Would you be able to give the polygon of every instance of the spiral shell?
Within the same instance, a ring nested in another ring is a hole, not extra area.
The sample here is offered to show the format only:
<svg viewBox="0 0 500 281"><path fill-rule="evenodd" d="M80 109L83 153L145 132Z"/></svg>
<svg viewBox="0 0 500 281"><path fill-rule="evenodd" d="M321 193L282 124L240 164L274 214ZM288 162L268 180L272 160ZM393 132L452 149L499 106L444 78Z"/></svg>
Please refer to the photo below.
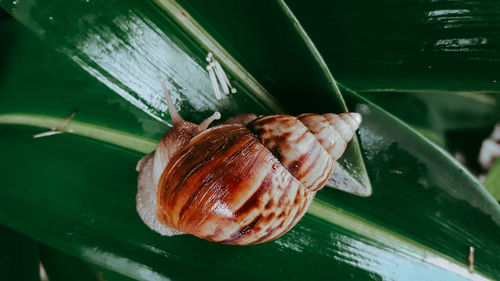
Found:
<svg viewBox="0 0 500 281"><path fill-rule="evenodd" d="M255 244L275 239L285 233L301 219L317 191L323 187L332 174L335 161L342 155L348 142L361 122L361 116L356 113L337 114L303 114L296 117L285 115L276 115L260 117L246 125L220 125L201 132L193 138L170 158L160 178L156 195L156 214L159 221L168 227L212 241L229 244Z"/></svg>

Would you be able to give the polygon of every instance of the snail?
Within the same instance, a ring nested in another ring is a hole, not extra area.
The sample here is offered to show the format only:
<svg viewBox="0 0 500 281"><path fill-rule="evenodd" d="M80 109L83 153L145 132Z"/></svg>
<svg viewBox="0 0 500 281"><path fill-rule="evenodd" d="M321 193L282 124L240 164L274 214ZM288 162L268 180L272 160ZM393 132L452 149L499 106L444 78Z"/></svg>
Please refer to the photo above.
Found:
<svg viewBox="0 0 500 281"><path fill-rule="evenodd" d="M326 114L302 114L296 117L288 115L257 116L253 114L244 114L228 119L224 124L208 128L209 124L220 117L218 111L198 125L183 120L177 111L163 82L162 86L168 105L168 109L174 125L161 139L156 150L140 160L137 165L138 176L137 210L141 218L150 228L163 235L169 236L186 233L211 241L227 244L243 245L262 243L278 238L289 230L301 219L318 190L324 186L332 174L335 162L340 157L361 122L361 117L358 113Z"/></svg>

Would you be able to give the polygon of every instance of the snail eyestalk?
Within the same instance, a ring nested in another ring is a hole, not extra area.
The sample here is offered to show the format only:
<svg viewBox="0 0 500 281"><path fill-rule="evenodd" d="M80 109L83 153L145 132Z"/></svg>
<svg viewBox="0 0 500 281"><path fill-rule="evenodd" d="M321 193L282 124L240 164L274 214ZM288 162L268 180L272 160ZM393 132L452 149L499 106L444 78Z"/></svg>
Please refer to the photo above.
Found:
<svg viewBox="0 0 500 281"><path fill-rule="evenodd" d="M198 128L200 132L208 128L208 127L212 122L221 118L221 114L217 111L218 112L215 112L209 117L203 121L198 125Z"/></svg>
<svg viewBox="0 0 500 281"><path fill-rule="evenodd" d="M167 103L169 113L171 117L172 121L174 125L178 124L184 121L183 119L178 112L170 96L165 83L164 79L160 79L164 93Z"/></svg>

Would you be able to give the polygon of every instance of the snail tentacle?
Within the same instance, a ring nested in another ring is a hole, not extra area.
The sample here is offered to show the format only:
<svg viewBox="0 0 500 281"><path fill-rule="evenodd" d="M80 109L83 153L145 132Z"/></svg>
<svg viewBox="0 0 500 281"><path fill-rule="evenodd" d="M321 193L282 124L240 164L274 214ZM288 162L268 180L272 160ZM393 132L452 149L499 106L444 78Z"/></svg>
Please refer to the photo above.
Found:
<svg viewBox="0 0 500 281"><path fill-rule="evenodd" d="M165 82L162 78L161 81L162 87L164 94L165 98L167 102L167 105L170 116L174 125L185 121L183 119L176 109L172 99L166 86Z"/></svg>
<svg viewBox="0 0 500 281"><path fill-rule="evenodd" d="M200 133L201 132L207 129L208 127L212 122L221 118L221 116L220 112L216 111L209 117L203 121L198 125L198 129Z"/></svg>

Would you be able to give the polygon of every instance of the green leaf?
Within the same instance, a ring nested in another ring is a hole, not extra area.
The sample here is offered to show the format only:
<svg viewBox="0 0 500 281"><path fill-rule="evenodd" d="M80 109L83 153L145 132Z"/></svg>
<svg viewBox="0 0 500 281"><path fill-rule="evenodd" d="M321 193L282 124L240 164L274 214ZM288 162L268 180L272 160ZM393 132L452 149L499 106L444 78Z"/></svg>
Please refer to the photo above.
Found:
<svg viewBox="0 0 500 281"><path fill-rule="evenodd" d="M209 34L213 34L213 38L244 67L275 97L284 105L287 110L295 114L312 111L327 112L331 111L340 112L346 109L339 91L331 74L313 44L292 13L283 1L267 1L256 5L251 1L228 1L220 2L218 6L206 1L178 1L178 5L172 4L173 1L162 0L155 1L170 14L178 17L181 24L189 25L183 17L204 27ZM289 99L290 96L303 97L300 99ZM316 103L317 98L323 100L323 104ZM239 28L227 28L231 26L236 26Z"/></svg>
<svg viewBox="0 0 500 281"><path fill-rule="evenodd" d="M31 239L25 235L14 230L0 223L0 280L7 280L32 281L40 281L39 258L37 242Z"/></svg>
<svg viewBox="0 0 500 281"><path fill-rule="evenodd" d="M443 91L408 91L404 92L383 90L374 92L362 92L362 95L409 124L415 129L432 141L444 148L467 166L469 170L476 174L483 174L483 168L479 166L478 155L483 141L489 136L494 125L500 121L500 95L489 92L465 92Z"/></svg>
<svg viewBox="0 0 500 281"><path fill-rule="evenodd" d="M500 51L498 47L500 24L498 20L498 3L494 1L463 1L431 0L409 1L388 0L378 1L362 0L350 1L346 0L328 1L317 0L309 1L287 0L288 4L309 35L338 81L355 90L438 90L468 92L473 91L489 91L499 93L500 81L498 75Z"/></svg>
<svg viewBox="0 0 500 281"><path fill-rule="evenodd" d="M455 151L464 139L468 140L467 146L474 147L474 154L476 159L480 144L491 130L494 124L500 121L500 97L497 93L481 92L425 91L408 91L404 92L394 91L361 92L362 95L409 124L427 137L448 150ZM472 141L476 145L471 145ZM485 131L484 135L481 131Z"/></svg>
<svg viewBox="0 0 500 281"><path fill-rule="evenodd" d="M500 201L500 161L496 161L494 165L490 170L487 175L483 183L483 184L490 194L498 201Z"/></svg>
<svg viewBox="0 0 500 281"><path fill-rule="evenodd" d="M159 87L138 81L141 98L125 96L117 85L121 78L103 77L91 72L99 81L88 75L86 64L76 65L65 57L55 54L16 24L9 22L2 25L3 38L12 38L9 51L4 52L2 83L0 83L0 152L3 158L0 194L4 200L0 207L1 222L64 252L133 278L150 280L173 279L203 279L226 280L243 279L286 279L290 280L331 279L347 280L414 279L424 276L429 280L495 279L499 276L500 226L500 211L498 205L466 171L438 148L390 115L354 93L343 90L348 108L362 113L364 121L359 134L361 148L375 193L369 198L362 198L331 189L321 190L301 222L288 233L276 241L255 246L239 247L215 244L187 235L170 238L158 236L142 223L135 210L136 179L135 164L158 139L165 124L157 119L164 107ZM215 105L205 75L198 83L206 89L173 93L176 100L182 99L181 112L188 120L199 121L216 108L228 115L251 109L259 114L270 111L251 90L231 96L220 105ZM107 10L96 7L92 14L109 12L109 22L122 24L141 8L149 12L142 20L169 21L154 8L130 1ZM65 134L37 139L31 137L56 123L76 109L78 113L67 128L76 128L75 134ZM188 59L203 57L204 51L197 56L183 50L178 55L180 65L193 66L194 72L203 62ZM59 33L49 29L53 37L40 34L50 45L71 48ZM475 246L476 273L468 273L467 255L469 246ZM149 41L167 48L174 37L164 36L161 42ZM167 72L181 82L187 70ZM139 41L129 40L120 43L132 48L149 46L131 44ZM134 39L139 34L136 29L122 31ZM189 37L174 41L182 46L191 44ZM44 16L37 21L24 23L33 31ZM34 17L44 13L45 9L34 6ZM115 54L102 52L102 58L113 59ZM68 26L68 33L87 34ZM288 98L300 103L301 98L291 94ZM50 43L54 38L64 44L59 45ZM310 102L323 106L321 99ZM245 86L248 81L236 81L240 84ZM54 12L53 21L61 15Z"/></svg>

